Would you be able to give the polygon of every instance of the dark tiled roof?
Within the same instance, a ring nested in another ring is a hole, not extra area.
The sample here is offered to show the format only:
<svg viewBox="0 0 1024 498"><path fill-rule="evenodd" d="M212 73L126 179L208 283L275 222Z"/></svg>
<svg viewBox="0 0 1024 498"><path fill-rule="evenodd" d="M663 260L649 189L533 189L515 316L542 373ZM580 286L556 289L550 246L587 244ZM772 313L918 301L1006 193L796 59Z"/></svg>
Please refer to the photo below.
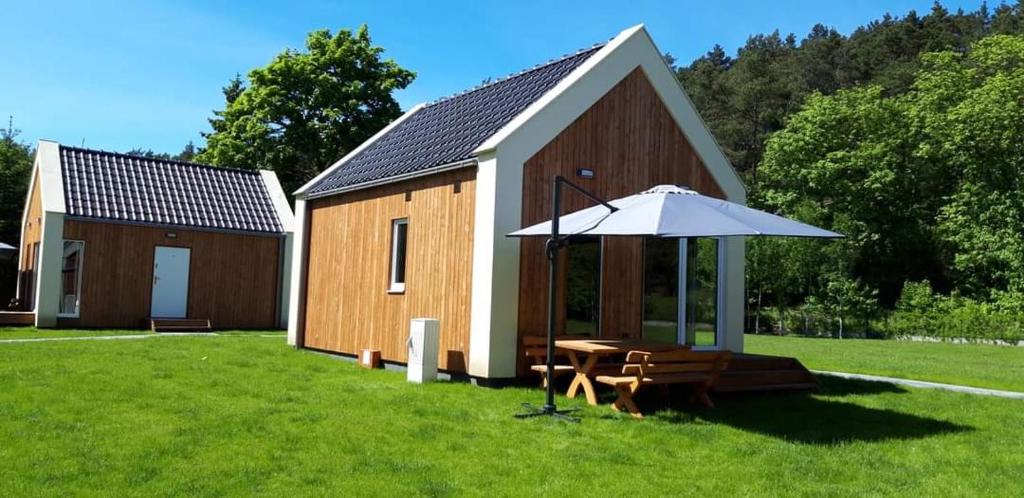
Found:
<svg viewBox="0 0 1024 498"><path fill-rule="evenodd" d="M516 74L512 76L430 104L419 110L307 190L308 195L321 195L359 184L393 177L471 159L475 149L554 86L599 49L601 45L596 46Z"/></svg>
<svg viewBox="0 0 1024 498"><path fill-rule="evenodd" d="M232 169L61 146L60 157L67 214L72 216L202 228L279 233L283 230L272 200L258 171Z"/></svg>

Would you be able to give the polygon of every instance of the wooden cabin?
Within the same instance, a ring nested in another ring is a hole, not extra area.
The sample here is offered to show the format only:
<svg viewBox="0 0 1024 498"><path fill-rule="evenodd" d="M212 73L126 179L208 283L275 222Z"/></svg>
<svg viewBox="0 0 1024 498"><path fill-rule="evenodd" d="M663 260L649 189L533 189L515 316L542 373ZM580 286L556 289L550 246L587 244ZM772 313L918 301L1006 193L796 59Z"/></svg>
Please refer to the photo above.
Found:
<svg viewBox="0 0 1024 498"><path fill-rule="evenodd" d="M551 178L560 174L607 200L628 195L662 184L686 185L705 194L745 204L744 186L643 26L636 26L607 42L432 103L416 106L296 192L297 250L294 259L289 343L300 347L352 355L363 349L380 349L384 361L405 362L410 319L425 317L440 320L440 368L482 379L506 379L526 374L520 338L545 334L548 272L542 240L508 238L505 234L549 218ZM565 272L558 277L564 311L559 318L560 332L608 337L638 337L743 351L744 241L740 238L650 242L640 238L577 239L563 253ZM592 205L588 198L566 193L565 212Z"/></svg>
<svg viewBox="0 0 1024 498"><path fill-rule="evenodd" d="M273 172L222 168L71 147L45 140L39 142L23 219L19 265L18 296L22 310L32 312L37 327L79 327L130 328L151 326L151 319L208 321L214 329L257 329L284 328L289 316L288 293L293 216L286 197Z"/></svg>

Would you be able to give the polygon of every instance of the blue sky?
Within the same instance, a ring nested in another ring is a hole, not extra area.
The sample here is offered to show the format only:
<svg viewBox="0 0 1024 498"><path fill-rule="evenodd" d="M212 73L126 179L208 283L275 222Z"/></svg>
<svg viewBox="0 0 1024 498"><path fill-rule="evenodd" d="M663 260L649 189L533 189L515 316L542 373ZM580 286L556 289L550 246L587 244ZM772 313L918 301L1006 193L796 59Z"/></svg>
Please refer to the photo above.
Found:
<svg viewBox="0 0 1024 498"><path fill-rule="evenodd" d="M900 15L911 9L927 13L933 0L857 0L841 1L756 0L703 2L587 1L330 2L326 1L191 1L114 2L98 1L22 1L3 6L4 18L0 22L0 117L12 115L25 140L48 138L69 144L120 151L138 147L176 153L189 139L201 144L200 132L208 129L206 118L223 104L220 88L234 75L264 64L285 47L301 48L307 31L323 28L336 29L368 24L375 42L387 49L386 55L419 75L414 83L396 96L404 108L468 88L489 77L499 77L607 39L631 25L645 23L660 49L687 63L718 43L732 53L751 34L776 30L804 35L816 21L833 26L844 33L887 12ZM981 0L945 1L948 9L976 10Z"/></svg>

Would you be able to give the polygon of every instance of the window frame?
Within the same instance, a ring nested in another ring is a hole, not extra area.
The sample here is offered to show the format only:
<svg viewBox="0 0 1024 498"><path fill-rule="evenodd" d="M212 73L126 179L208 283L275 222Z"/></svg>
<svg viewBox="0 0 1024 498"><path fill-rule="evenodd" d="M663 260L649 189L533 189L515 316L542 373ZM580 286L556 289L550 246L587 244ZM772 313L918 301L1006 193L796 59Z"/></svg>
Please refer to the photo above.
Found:
<svg viewBox="0 0 1024 498"><path fill-rule="evenodd" d="M387 292L390 294L402 294L405 292L408 269L408 258L409 222L408 218L399 218L391 220L390 268L389 271L389 284ZM402 281L397 281L398 274L399 258L398 250L399 246L399 227L404 225L401 260L402 272Z"/></svg>
<svg viewBox="0 0 1024 498"><path fill-rule="evenodd" d="M61 270L62 278L60 300L58 306L58 318L79 318L81 312L82 284L84 269L84 256L86 244L85 240L63 239L62 244ZM74 313L61 312L60 310L63 306L64 295L63 290L64 254L65 245L70 242L80 244L80 248L78 258L78 265L76 270L75 294L76 298L75 309Z"/></svg>

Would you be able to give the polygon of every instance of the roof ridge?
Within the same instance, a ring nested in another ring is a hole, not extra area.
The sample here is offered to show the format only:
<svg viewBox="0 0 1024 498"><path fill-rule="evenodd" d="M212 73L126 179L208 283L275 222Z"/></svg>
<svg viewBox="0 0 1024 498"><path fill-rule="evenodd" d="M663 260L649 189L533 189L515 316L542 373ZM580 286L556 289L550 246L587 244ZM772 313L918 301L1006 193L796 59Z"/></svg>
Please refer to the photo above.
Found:
<svg viewBox="0 0 1024 498"><path fill-rule="evenodd" d="M554 58L547 61L507 75L450 95L439 98L426 104L425 107L429 107L449 101L487 88L492 86L535 71L543 69L547 67L581 55L593 52L605 46L608 42L596 43L589 47L580 49L572 53L562 55L561 57Z"/></svg>
<svg viewBox="0 0 1024 498"><path fill-rule="evenodd" d="M168 159L144 156L135 154L82 147L70 146L58 143L59 148L88 153L101 154L128 158L141 159L156 162L173 164L183 166L195 167L256 175L260 174L260 169L256 168L251 169L235 167L220 166L173 159Z"/></svg>

